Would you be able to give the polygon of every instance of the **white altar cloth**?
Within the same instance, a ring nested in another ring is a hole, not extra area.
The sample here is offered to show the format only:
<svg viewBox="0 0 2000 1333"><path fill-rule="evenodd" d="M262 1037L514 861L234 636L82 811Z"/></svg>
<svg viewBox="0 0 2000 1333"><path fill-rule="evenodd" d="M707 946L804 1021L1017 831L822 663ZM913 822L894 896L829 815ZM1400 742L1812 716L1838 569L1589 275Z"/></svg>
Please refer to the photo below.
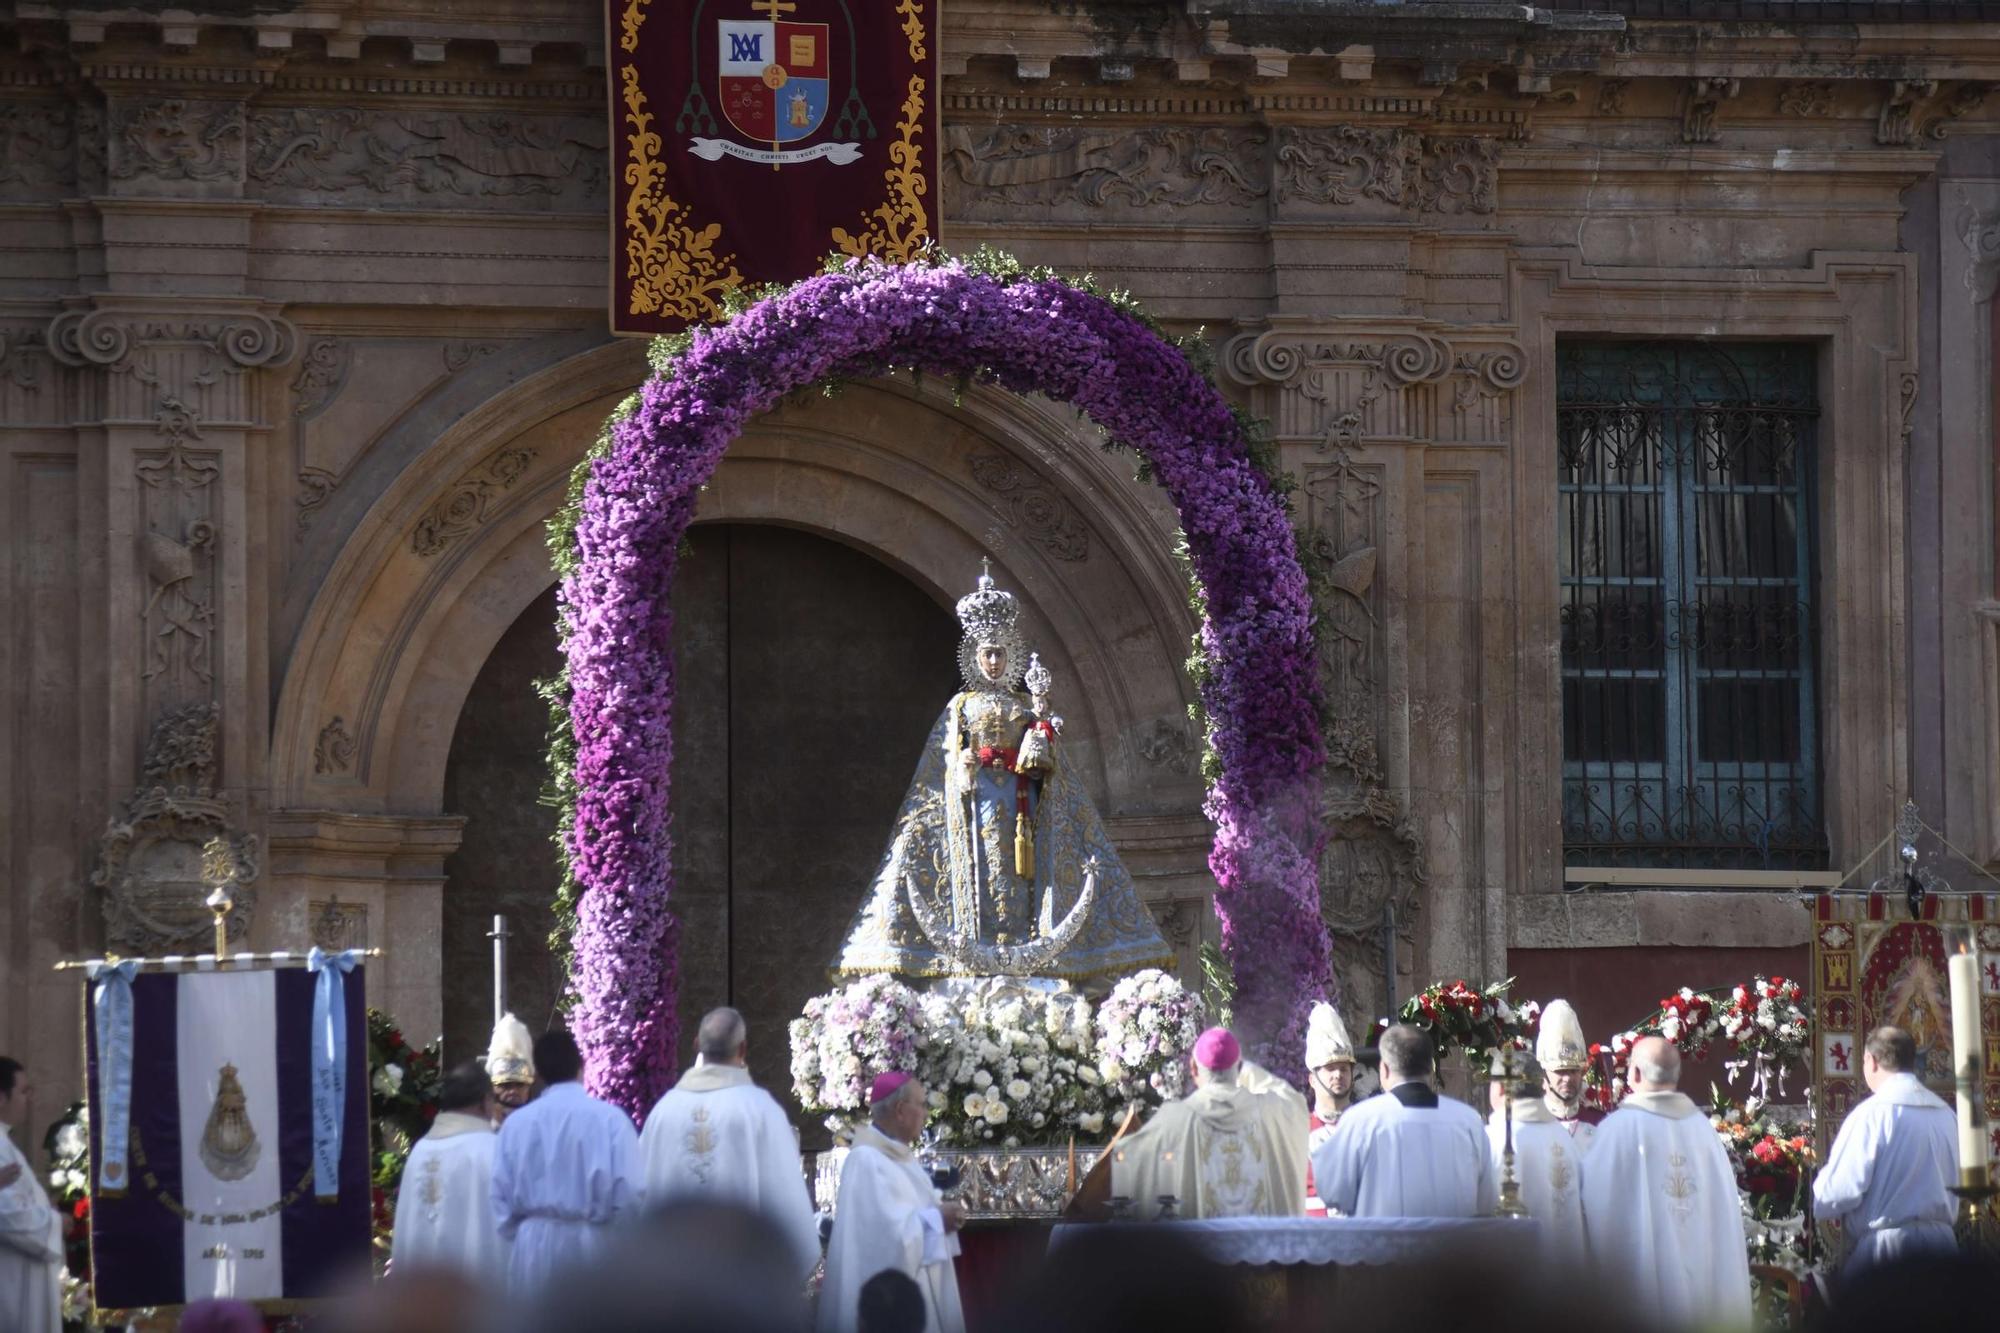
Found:
<svg viewBox="0 0 2000 1333"><path fill-rule="evenodd" d="M1114 1223L1064 1223L1052 1229L1050 1249L1107 1226L1135 1232L1166 1231L1189 1241L1218 1263L1259 1266L1324 1265L1378 1265L1415 1262L1434 1258L1441 1253L1531 1258L1541 1237L1537 1219L1303 1218L1229 1218L1191 1221Z"/></svg>

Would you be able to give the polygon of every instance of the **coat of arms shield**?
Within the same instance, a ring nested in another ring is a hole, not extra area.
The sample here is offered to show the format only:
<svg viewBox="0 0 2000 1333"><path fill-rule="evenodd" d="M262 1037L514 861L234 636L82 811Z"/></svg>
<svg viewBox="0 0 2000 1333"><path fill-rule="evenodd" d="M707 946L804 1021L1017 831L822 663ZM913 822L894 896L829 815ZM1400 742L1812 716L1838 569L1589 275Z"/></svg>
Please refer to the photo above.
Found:
<svg viewBox="0 0 2000 1333"><path fill-rule="evenodd" d="M828 111L830 76L830 24L765 20L720 20L715 21L718 47L718 93L723 116L744 137L774 146L797 143L811 137L822 126Z"/></svg>

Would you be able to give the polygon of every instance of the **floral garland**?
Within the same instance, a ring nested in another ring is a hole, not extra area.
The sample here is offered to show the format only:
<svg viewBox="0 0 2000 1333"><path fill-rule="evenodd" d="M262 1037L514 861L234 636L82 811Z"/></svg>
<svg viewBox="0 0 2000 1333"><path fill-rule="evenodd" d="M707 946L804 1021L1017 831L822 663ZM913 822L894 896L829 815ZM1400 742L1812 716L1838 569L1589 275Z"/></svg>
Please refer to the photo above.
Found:
<svg viewBox="0 0 2000 1333"><path fill-rule="evenodd" d="M1177 507L1201 606L1198 683L1208 755L1205 812L1216 828L1210 859L1223 953L1237 972L1236 1017L1252 1036L1253 1054L1297 1049L1312 1002L1332 995L1328 937L1319 909L1315 772L1323 761L1310 594L1284 497L1258 437L1198 364L1199 342L1173 343L1126 301L990 253L963 260L927 256L906 265L854 260L748 305L725 323L655 343L655 376L622 407L572 479L571 501L551 524L550 543L559 574L566 679L552 683L551 785L567 872L558 911L574 911L571 1018L592 1090L640 1116L672 1077L676 967L669 805L674 698L672 577L700 489L747 422L793 390L905 368L1067 401L1137 453Z"/></svg>
<svg viewBox="0 0 2000 1333"><path fill-rule="evenodd" d="M792 1090L800 1105L839 1135L867 1113L866 1089L877 1074L890 1070L912 1071L926 1083L931 1114L929 1140L940 1147L1040 1146L1097 1137L1133 1103L1153 1105L1184 1092L1188 1055L1203 1026L1202 1001L1167 973L1148 969L1118 983L1093 1015L1087 998L1069 991L1047 992L998 978L922 995L887 975L867 976L809 1002L790 1026Z"/></svg>
<svg viewBox="0 0 2000 1333"><path fill-rule="evenodd" d="M1746 1070L1750 1073L1749 1097L1757 1105L1783 1094L1786 1075L1792 1066L1808 1067L1811 1025L1800 983L1780 976L1758 977L1729 989L1697 990L1685 987L1662 999L1652 1015L1602 1044L1593 1044L1587 1081L1596 1104L1609 1109L1629 1093L1627 1067L1632 1046L1643 1036L1658 1035L1672 1042L1685 1059L1704 1059L1716 1041L1728 1047L1725 1071L1732 1086Z"/></svg>
<svg viewBox="0 0 2000 1333"><path fill-rule="evenodd" d="M1461 979L1435 983L1405 1001L1396 1017L1401 1023L1419 1028L1431 1036L1437 1060L1441 1063L1455 1051L1464 1050L1478 1063L1505 1045L1522 1051L1531 1048L1541 1007L1531 1001L1517 1008L1508 1002L1507 993L1513 978L1479 989ZM1387 1027L1386 1019L1378 1024L1378 1031Z"/></svg>

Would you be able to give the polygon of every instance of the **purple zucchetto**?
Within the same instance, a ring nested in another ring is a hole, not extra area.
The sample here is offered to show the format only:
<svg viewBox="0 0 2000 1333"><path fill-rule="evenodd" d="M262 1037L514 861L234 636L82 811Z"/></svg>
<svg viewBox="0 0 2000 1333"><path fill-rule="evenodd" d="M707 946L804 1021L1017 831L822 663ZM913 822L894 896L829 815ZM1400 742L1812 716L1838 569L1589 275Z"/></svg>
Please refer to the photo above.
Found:
<svg viewBox="0 0 2000 1333"><path fill-rule="evenodd" d="M1235 1067L1241 1060L1241 1049L1238 1041L1227 1028L1213 1027L1202 1033L1195 1043L1193 1052L1196 1063L1203 1068L1211 1070L1223 1070Z"/></svg>
<svg viewBox="0 0 2000 1333"><path fill-rule="evenodd" d="M871 1106L878 1105L894 1094L902 1087L913 1080L913 1076L905 1072L891 1071L877 1076L871 1085L869 1098Z"/></svg>

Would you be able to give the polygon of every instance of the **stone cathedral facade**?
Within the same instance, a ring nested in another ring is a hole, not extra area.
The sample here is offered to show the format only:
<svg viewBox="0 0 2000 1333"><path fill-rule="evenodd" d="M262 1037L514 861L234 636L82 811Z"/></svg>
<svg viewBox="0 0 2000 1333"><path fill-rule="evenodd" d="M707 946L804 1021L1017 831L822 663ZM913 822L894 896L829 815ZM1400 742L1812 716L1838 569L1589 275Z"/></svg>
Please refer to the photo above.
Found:
<svg viewBox="0 0 2000 1333"><path fill-rule="evenodd" d="M2000 26L1952 17L1983 6L1907 4L1304 4L950 0L943 10L940 228L950 249L989 245L1131 290L1172 327L1207 331L1228 388L1273 426L1320 567L1329 751L1324 899L1353 1016L1435 977L1521 975L1529 992L1565 989L1608 1032L1673 984L1801 965L1807 925L1795 895L1863 859L1908 795L1973 860L2000 866L2000 591L1996 591L1993 299L2000 263ZM20 2L0 22L0 812L0 1041L60 1096L79 1085L76 984L50 970L61 957L203 949L205 877L233 877L246 947L382 946L370 998L460 1057L484 1042L491 914L511 916L516 1000L539 1023L558 985L542 942L555 869L537 791L544 719L530 686L554 661L552 581L541 530L606 413L644 377L644 345L607 335L609 136L602 7L580 0L132 4ZM686 1005L737 1001L762 1033L760 1077L783 1069L777 1025L815 990L951 672L949 607L991 553L1061 684L1073 757L1189 976L1213 927L1186 656L1191 624L1166 501L1068 411L992 391L891 380L784 407L735 446L704 502L685 579L678 827Z"/></svg>

